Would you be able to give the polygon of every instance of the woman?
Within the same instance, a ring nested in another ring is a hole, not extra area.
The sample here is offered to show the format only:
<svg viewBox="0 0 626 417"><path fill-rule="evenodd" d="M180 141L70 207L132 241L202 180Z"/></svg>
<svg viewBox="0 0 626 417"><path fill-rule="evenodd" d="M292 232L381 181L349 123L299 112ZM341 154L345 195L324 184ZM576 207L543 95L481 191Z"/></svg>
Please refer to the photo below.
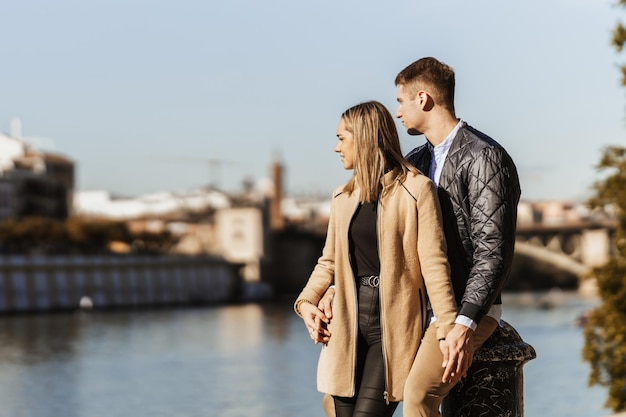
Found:
<svg viewBox="0 0 626 417"><path fill-rule="evenodd" d="M393 118L383 105L374 100L350 108L342 114L337 131L338 142L334 151L340 154L345 169L353 170L352 178L334 191L325 247L305 287L295 301L295 311L304 321L313 340L324 342L319 360L317 382L319 391L333 395L336 417L371 416L391 416L402 399L404 385L427 324L427 304L431 305L435 313L438 338L442 340L453 326L457 311L450 280L439 204L433 183L404 160ZM316 306L330 285L336 286L333 304L333 319L329 322Z"/></svg>

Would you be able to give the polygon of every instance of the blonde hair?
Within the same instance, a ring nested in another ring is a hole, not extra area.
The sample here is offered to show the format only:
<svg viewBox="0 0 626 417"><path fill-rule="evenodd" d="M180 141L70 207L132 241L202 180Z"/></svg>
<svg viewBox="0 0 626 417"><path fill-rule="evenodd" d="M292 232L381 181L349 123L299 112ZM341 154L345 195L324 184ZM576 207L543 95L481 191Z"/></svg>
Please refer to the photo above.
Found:
<svg viewBox="0 0 626 417"><path fill-rule="evenodd" d="M385 106L376 101L368 101L354 106L346 110L341 117L345 124L347 130L353 135L354 143L354 166L353 175L344 188L345 193L352 193L358 185L361 191L360 198L361 202L374 202L379 198L382 177L385 173L396 168L400 168L398 179L403 181L409 171L418 172L403 157L396 127L392 116Z"/></svg>

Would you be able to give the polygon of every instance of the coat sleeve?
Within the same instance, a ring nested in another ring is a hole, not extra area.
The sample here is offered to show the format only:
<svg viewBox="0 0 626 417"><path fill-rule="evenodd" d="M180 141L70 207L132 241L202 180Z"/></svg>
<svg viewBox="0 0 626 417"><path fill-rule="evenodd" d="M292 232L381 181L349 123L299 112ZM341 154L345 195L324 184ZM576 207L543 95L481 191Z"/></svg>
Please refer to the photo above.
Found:
<svg viewBox="0 0 626 417"><path fill-rule="evenodd" d="M470 211L469 224L470 228L469 235L474 248L472 264L462 302L460 314L468 317L477 322L489 309L501 291L509 274L513 256L516 231L517 206L520 194L519 180L515 166L509 155L502 148L486 148L476 155L469 168L468 194Z"/></svg>
<svg viewBox="0 0 626 417"><path fill-rule="evenodd" d="M418 252L422 273L430 303L436 318L437 335L438 339L444 338L454 325L457 314L457 309L450 274L450 267L447 259L445 235L444 236L441 210L435 187L431 180L426 180L422 185L416 201L418 217Z"/></svg>

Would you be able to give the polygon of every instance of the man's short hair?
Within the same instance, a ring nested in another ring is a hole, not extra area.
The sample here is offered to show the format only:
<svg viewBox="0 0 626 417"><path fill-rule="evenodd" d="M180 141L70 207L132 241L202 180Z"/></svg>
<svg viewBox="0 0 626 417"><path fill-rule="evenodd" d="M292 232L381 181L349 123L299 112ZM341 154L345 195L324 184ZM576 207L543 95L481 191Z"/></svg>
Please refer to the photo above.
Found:
<svg viewBox="0 0 626 417"><path fill-rule="evenodd" d="M430 94L437 105L447 108L454 113L455 73L453 69L448 65L432 57L424 57L412 63L401 71L396 77L395 82L396 86L402 85L409 89L412 94L417 94L418 90L423 90Z"/></svg>

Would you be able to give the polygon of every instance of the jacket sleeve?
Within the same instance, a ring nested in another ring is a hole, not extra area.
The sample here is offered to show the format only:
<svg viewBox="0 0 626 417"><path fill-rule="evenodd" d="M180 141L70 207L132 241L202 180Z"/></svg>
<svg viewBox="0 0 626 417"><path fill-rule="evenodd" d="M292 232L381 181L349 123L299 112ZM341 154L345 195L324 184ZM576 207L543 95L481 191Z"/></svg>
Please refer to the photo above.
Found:
<svg viewBox="0 0 626 417"><path fill-rule="evenodd" d="M442 214L434 183L427 179L420 188L416 203L418 216L418 255L427 294L436 319L437 335L438 339L443 339L452 328L457 314L457 309L450 274L450 268L446 253L446 242L443 230Z"/></svg>
<svg viewBox="0 0 626 417"><path fill-rule="evenodd" d="M475 155L469 167L468 173L469 225L470 238L474 249L471 269L462 301L460 313L478 322L489 309L502 289L509 274L513 256L516 231L517 206L520 194L519 180L514 163L503 148L485 148Z"/></svg>

